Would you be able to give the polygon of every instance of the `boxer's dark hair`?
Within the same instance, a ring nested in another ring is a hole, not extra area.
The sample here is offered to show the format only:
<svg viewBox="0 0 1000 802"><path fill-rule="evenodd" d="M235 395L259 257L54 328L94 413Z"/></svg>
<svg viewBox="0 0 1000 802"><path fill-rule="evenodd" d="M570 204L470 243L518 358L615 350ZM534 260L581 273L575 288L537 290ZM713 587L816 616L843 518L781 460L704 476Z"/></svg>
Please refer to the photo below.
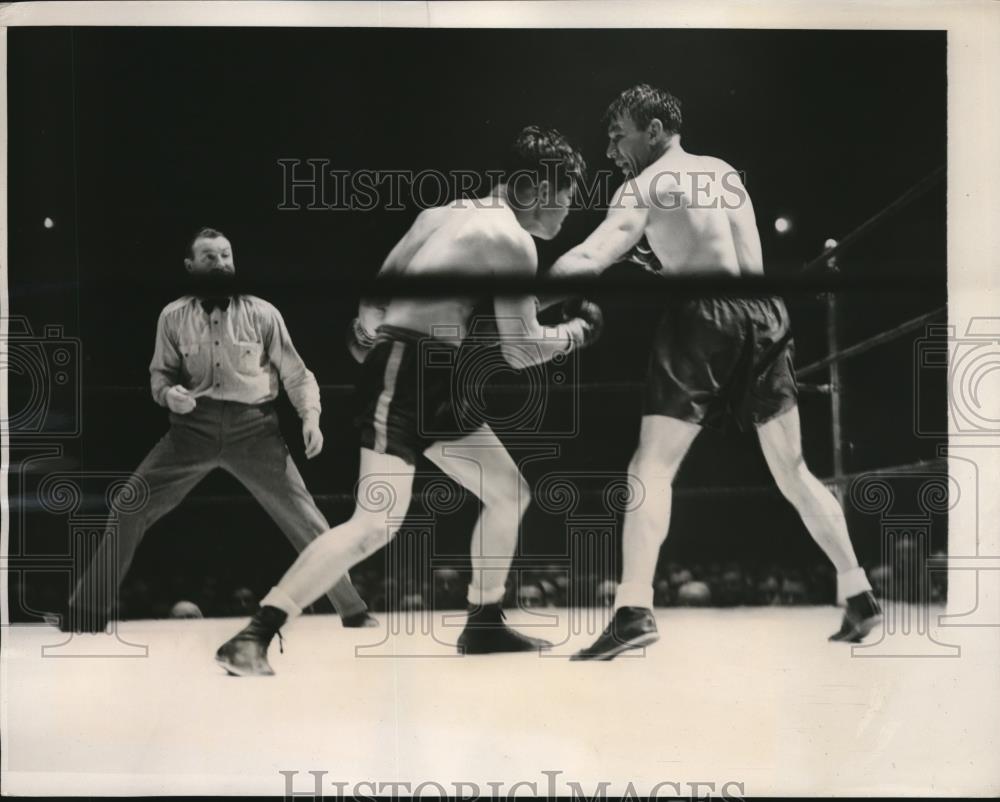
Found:
<svg viewBox="0 0 1000 802"><path fill-rule="evenodd" d="M213 239L221 237L225 237L228 239L224 233L215 229L208 227L200 228L189 241L188 248L189 257L193 258L194 254L193 247L197 240L204 238L209 239Z"/></svg>
<svg viewBox="0 0 1000 802"><path fill-rule="evenodd" d="M508 151L503 168L506 182L521 176L531 176L536 183L547 179L562 190L585 179L586 165L584 158L558 130L536 126L527 126L520 131Z"/></svg>
<svg viewBox="0 0 1000 802"><path fill-rule="evenodd" d="M655 88L647 84L639 84L624 91L609 105L604 118L605 124L610 125L615 119L628 116L640 129L645 130L653 119L659 119L667 132L676 134L681 132L682 120L680 100L667 91Z"/></svg>

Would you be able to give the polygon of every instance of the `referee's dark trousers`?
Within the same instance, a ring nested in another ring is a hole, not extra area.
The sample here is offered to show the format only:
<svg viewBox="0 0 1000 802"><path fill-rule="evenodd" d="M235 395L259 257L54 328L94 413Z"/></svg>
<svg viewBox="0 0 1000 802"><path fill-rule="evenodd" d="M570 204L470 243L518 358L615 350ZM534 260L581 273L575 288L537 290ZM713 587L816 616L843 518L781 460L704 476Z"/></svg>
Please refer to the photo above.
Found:
<svg viewBox="0 0 1000 802"><path fill-rule="evenodd" d="M236 477L268 512L299 553L317 536L331 527L317 507L293 461L279 429L277 415L271 403L252 405L201 397L190 414L169 413L170 428L135 471L139 483L147 486L125 489L124 494L136 493L138 498L148 493L148 500L139 510L119 513L109 521L106 534L75 589L70 603L84 615L106 611L117 614L117 589L127 573L136 550L148 528L177 505L210 472L218 467ZM368 609L346 575L338 579L327 596L343 618ZM119 507L129 507L125 501Z"/></svg>

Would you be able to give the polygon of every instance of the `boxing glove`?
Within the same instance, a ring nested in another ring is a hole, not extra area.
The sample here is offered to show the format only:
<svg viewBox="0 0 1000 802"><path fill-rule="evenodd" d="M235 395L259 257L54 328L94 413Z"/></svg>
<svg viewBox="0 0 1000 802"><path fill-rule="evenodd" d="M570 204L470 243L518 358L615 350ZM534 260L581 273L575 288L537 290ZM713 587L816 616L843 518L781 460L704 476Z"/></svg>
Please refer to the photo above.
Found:
<svg viewBox="0 0 1000 802"><path fill-rule="evenodd" d="M561 324L569 339L568 350L586 347L598 339L603 329L603 313L597 304L583 299L575 298L565 302L562 307L562 313L565 322Z"/></svg>
<svg viewBox="0 0 1000 802"><path fill-rule="evenodd" d="M375 333L366 329L360 319L356 317L351 323L348 329L347 336L347 343L348 349L354 359L359 363L363 363L368 353L374 345L375 339Z"/></svg>

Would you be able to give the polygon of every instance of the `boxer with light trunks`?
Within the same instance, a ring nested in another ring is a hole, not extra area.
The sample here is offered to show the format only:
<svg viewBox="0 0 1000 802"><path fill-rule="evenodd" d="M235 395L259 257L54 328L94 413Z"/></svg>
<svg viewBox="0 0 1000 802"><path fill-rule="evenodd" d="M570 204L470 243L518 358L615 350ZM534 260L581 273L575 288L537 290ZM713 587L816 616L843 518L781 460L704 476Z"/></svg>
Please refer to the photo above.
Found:
<svg viewBox="0 0 1000 802"><path fill-rule="evenodd" d="M835 497L808 469L803 458L789 319L782 299L713 297L669 300L658 325L649 366L639 444L628 469L628 482L645 490L643 503L624 517L623 568L612 621L594 644L576 654L573 659L611 659L621 652L656 642L658 634L652 611L653 579L659 551L669 527L672 482L685 455L702 426L712 426L727 416L734 416L742 427L755 427L768 465L781 492L795 506L808 530L838 571L838 598L847 604L842 626L831 640L860 641L882 618L863 568L858 565L842 511ZM608 108L608 155L627 179L613 197L605 220L584 242L560 258L551 268L552 277L593 276L628 257L661 275L735 276L763 273L761 243L750 198L737 172L722 159L688 153L682 148L680 102L669 93L643 84L623 92Z"/></svg>
<svg viewBox="0 0 1000 802"><path fill-rule="evenodd" d="M481 498L482 510L472 540L472 581L468 593L469 617L457 645L465 654L538 650L552 644L517 633L504 624L501 604L521 520L529 500L528 487L515 462L486 422L475 417L474 405L463 404L462 389L440 370L424 371L421 362L422 346L460 349L469 329L473 310L485 299L454 296L363 301L353 325L351 351L363 365L359 382L361 454L354 515L313 542L263 601L249 625L217 650L216 661L233 675L272 675L267 659L267 646L284 622L323 593L347 569L387 544L395 534L410 504L415 462L421 452L451 478ZM505 172L508 177L489 197L424 210L386 259L380 273L431 277L463 276L534 277L538 265L534 237L551 240L560 230L585 163L557 131L528 127L515 140ZM589 344L598 334L601 316L595 305L581 304L577 317L550 328L539 325L533 296L493 298L501 351L513 367L523 367ZM476 461L460 454L462 445L476 445Z"/></svg>

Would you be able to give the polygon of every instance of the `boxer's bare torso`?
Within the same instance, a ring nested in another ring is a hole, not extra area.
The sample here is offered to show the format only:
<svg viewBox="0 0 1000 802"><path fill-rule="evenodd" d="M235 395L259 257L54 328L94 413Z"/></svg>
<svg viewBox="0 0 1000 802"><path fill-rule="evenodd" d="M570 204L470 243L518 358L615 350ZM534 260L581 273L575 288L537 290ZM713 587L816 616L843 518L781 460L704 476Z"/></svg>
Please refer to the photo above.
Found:
<svg viewBox="0 0 1000 802"><path fill-rule="evenodd" d="M731 208L744 200L732 182L739 179L732 167L720 159L686 153L677 146L671 149L637 176L620 188L613 202L619 201L624 193L637 192L642 202L648 204L649 210L643 234L658 259L664 273L676 275L740 274L741 267L730 219Z"/></svg>
<svg viewBox="0 0 1000 802"><path fill-rule="evenodd" d="M679 138L675 138L662 154L635 176L623 158L616 158L616 163L626 172L627 178L612 198L605 220L585 241L559 259L548 273L554 277L596 275L628 255L644 238L662 266L655 272L673 275L737 275L761 273L763 269L760 240L750 199L737 172L721 159L687 153L680 146Z"/></svg>
<svg viewBox="0 0 1000 802"><path fill-rule="evenodd" d="M522 228L506 203L495 196L472 200L466 199L423 211L387 258L380 275L429 276L471 276L482 278L505 273L523 274L526 269L533 272L537 266L537 253L532 237ZM465 337L472 311L484 298L453 295L445 297L399 297L386 300L376 314L384 313L380 320L369 319L367 324L382 323L457 341Z"/></svg>

